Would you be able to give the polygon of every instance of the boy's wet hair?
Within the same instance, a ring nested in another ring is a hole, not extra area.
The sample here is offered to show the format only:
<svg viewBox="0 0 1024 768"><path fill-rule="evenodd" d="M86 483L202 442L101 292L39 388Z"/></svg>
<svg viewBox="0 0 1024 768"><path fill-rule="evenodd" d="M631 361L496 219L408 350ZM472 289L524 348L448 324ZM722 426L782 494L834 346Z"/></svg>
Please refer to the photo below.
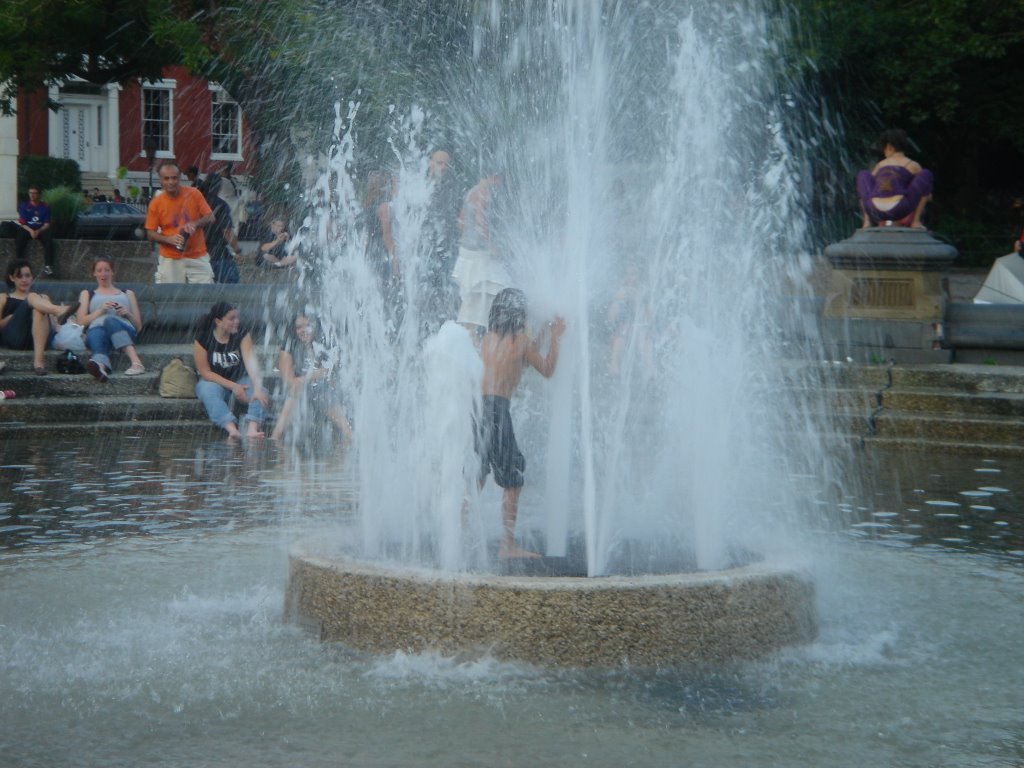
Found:
<svg viewBox="0 0 1024 768"><path fill-rule="evenodd" d="M526 321L526 296L520 289L512 288L505 288L495 298L490 310L488 322L488 330L503 336L520 332L525 329Z"/></svg>

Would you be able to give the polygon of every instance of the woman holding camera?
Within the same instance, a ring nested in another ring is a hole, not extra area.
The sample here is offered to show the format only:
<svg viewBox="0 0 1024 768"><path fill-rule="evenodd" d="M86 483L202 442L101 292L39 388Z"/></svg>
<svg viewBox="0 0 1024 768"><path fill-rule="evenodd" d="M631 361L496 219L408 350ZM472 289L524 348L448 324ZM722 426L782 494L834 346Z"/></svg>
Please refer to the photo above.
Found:
<svg viewBox="0 0 1024 768"><path fill-rule="evenodd" d="M119 289L113 284L114 270L111 258L99 257L93 260L92 274L97 283L96 290L82 290L80 295L77 322L86 328L86 345L92 354L85 368L100 382L107 382L112 369L109 354L111 349L123 351L131 363L124 373L128 376L135 376L146 372L135 346L137 336L142 327L141 313L137 299L133 291Z"/></svg>

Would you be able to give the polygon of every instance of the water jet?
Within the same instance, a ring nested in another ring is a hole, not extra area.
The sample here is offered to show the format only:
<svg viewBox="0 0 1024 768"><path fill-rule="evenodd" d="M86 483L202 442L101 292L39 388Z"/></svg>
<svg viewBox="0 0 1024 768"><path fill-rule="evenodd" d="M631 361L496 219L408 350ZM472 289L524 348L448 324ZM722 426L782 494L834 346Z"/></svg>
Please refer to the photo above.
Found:
<svg viewBox="0 0 1024 768"><path fill-rule="evenodd" d="M479 19L477 58L451 66L449 129L453 162L464 164L466 188L502 169L493 235L504 269L529 300L535 334L554 313L568 319L558 370L547 388L524 378L512 408L515 431L528 463L518 522L547 558L565 558L571 542L582 542L585 579L496 575L491 549L499 517L492 490L477 493L471 418L480 382L466 334L448 329L424 344L420 317L431 249L425 234L433 189L427 171L432 114L413 105L391 136L398 190L388 205L401 276L385 291L368 262L366 224L359 214L356 142L358 106L337 104L335 140L307 197L312 206L306 228L323 260L324 319L357 362L342 383L356 413L360 512L354 529L327 537L347 546L327 555L304 551L292 559L288 608L319 625L319 635L371 650L492 648L499 656L552 664L610 665L751 656L814 637L813 586L802 572L767 564L794 562L808 498L806 477L828 478L831 458L812 415L783 382L781 340L799 310L780 298L787 286L807 283L797 255L804 244L797 155L786 132L788 103L774 78L769 17L759 10L696 2L691 8L569 1L500 8ZM625 541L643 564L672 551L687 566L674 571L619 570L614 563ZM635 282L625 332L605 317L628 272ZM611 370L606 358L616 332L621 356ZM750 561L733 562L738 550L757 553Z"/></svg>

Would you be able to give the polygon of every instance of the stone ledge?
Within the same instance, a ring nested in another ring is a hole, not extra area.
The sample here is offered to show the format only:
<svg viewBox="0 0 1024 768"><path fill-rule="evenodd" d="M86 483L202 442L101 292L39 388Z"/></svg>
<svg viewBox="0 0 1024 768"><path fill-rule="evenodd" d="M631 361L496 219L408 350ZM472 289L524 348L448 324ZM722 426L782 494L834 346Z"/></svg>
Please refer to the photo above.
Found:
<svg viewBox="0 0 1024 768"><path fill-rule="evenodd" d="M116 262L119 279L125 282L151 282L156 263L151 244L147 241L123 241L55 239L55 279L83 279L89 276L92 260L99 256L109 256ZM36 275L41 275L44 264L42 244L29 245L26 254ZM5 265L16 256L15 240L5 238L0 240L0 260Z"/></svg>
<svg viewBox="0 0 1024 768"><path fill-rule="evenodd" d="M107 256L113 259L118 283L153 284L158 258L151 242L147 241L57 239L55 243L55 276L49 280L79 281L89 279L92 260L99 256ZM257 246L252 243L242 244L243 256L237 261L242 284L266 284L284 286L299 283L300 272L297 268L285 269L266 269L255 265L253 258ZM26 254L37 276L41 275L44 264L43 249L41 245L30 245ZM0 261L5 265L16 255L15 240L8 238L0 238Z"/></svg>

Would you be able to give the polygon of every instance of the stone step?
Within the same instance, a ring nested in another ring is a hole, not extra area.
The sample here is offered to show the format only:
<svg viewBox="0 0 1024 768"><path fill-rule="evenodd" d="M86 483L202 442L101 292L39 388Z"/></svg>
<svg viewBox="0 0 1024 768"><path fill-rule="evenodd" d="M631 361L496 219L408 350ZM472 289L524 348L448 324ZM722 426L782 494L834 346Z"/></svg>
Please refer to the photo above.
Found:
<svg viewBox="0 0 1024 768"><path fill-rule="evenodd" d="M914 414L931 414L982 418L987 416L1001 421L1008 417L1015 419L1024 419L1024 393L1010 392L977 392L973 393L943 389L921 389L895 388L882 391L880 395L881 404L884 409L909 415Z"/></svg>
<svg viewBox="0 0 1024 768"><path fill-rule="evenodd" d="M1001 418L990 419L959 417L931 414L910 414L883 410L874 416L875 435L879 437L926 440L955 443L998 444L1024 444L1024 420Z"/></svg>
<svg viewBox="0 0 1024 768"><path fill-rule="evenodd" d="M972 393L1024 393L1024 367L1013 366L957 365L892 367L892 378L893 388L920 388L939 389Z"/></svg>
<svg viewBox="0 0 1024 768"><path fill-rule="evenodd" d="M147 370L157 373L173 358L180 357L193 368L192 344L144 344L138 346L137 350ZM33 356L31 351L12 350L0 347L0 364L4 364L0 370L0 383L6 382L8 377L18 374L33 374ZM270 375L276 367L278 351L279 347L269 345L265 347L257 347L261 365L265 375ZM59 359L64 356L64 352L57 350L47 350L44 354L45 366L51 376L62 376L56 373L56 365ZM128 367L128 358L116 352L111 357L116 377ZM77 355L83 363L89 359L90 353L86 351Z"/></svg>
<svg viewBox="0 0 1024 768"><path fill-rule="evenodd" d="M121 433L128 434L138 434L143 430L155 430L163 434L188 433L192 434L205 430L215 437L220 432L205 417L201 420L188 419L170 420L154 420L142 422L127 422L118 420L87 423L75 422L20 422L6 424L0 421L4 436L11 438L33 436L66 435L70 432L80 435ZM0 418L4 408L0 404Z"/></svg>
<svg viewBox="0 0 1024 768"><path fill-rule="evenodd" d="M55 247L55 276L46 282L69 281L92 281L90 272L93 258L101 255L115 258L118 283L152 284L158 261L153 244L147 241L118 241L57 239ZM246 242L239 244L244 255L237 261L241 283L247 285L288 286L299 282L301 268L269 269L257 266L254 260L260 243ZM27 249L26 255L32 266L34 274L41 275L44 264L42 245L33 245ZM0 263L7 264L16 252L13 238L0 238Z"/></svg>
<svg viewBox="0 0 1024 768"><path fill-rule="evenodd" d="M134 397L152 395L158 395L160 370L150 370L138 376L127 377L119 367L104 385L88 374L70 375L52 373L46 376L37 376L33 373L24 372L10 375L0 374L0 389L13 390L18 400L51 397L61 397L72 400L81 398L96 399ZM264 385L272 395L279 389L279 379L274 373L264 374Z"/></svg>
<svg viewBox="0 0 1024 768"><path fill-rule="evenodd" d="M205 420L205 411L198 399L174 399L162 398L157 395L127 397L68 397L54 396L10 399L0 402L0 432L13 424L55 422L82 424L107 421L136 422L145 422L154 420L169 421L184 419L195 421Z"/></svg>
<svg viewBox="0 0 1024 768"><path fill-rule="evenodd" d="M877 392L871 390L857 389L838 389L834 390L815 392L809 392L805 394L805 401L809 403L827 407L833 411L847 411L860 414L868 415L879 407L879 397Z"/></svg>
<svg viewBox="0 0 1024 768"><path fill-rule="evenodd" d="M89 374L73 375L54 373L51 365L47 368L52 372L45 376L38 376L28 371L4 372L0 374L0 384L2 388L15 391L19 399L63 396L67 398L111 397L120 398L130 396L157 395L160 371L148 369L144 374L130 377L123 374L124 367L119 360L115 365L115 370L106 384L101 384Z"/></svg>
<svg viewBox="0 0 1024 768"><path fill-rule="evenodd" d="M937 389L974 393L991 392L1024 393L1024 366L998 366L974 364L900 366L839 364L823 362L796 362L783 368L782 375L788 385L795 388L860 388L879 391L890 386L894 388Z"/></svg>
<svg viewBox="0 0 1024 768"><path fill-rule="evenodd" d="M828 414L834 431L839 435L858 438L869 436L871 432L870 412L862 411L843 411L837 410Z"/></svg>
<svg viewBox="0 0 1024 768"><path fill-rule="evenodd" d="M786 384L794 388L818 389L823 388L859 388L875 390L888 386L889 382L888 367L883 365L834 364L829 362L817 362L794 361L781 369L782 377Z"/></svg>
<svg viewBox="0 0 1024 768"><path fill-rule="evenodd" d="M949 440L908 438L885 436L870 436L863 439L862 444L865 449L912 451L983 456L994 458L1000 457L1015 458L1024 457L1024 445L1008 443L977 443L958 440Z"/></svg>

